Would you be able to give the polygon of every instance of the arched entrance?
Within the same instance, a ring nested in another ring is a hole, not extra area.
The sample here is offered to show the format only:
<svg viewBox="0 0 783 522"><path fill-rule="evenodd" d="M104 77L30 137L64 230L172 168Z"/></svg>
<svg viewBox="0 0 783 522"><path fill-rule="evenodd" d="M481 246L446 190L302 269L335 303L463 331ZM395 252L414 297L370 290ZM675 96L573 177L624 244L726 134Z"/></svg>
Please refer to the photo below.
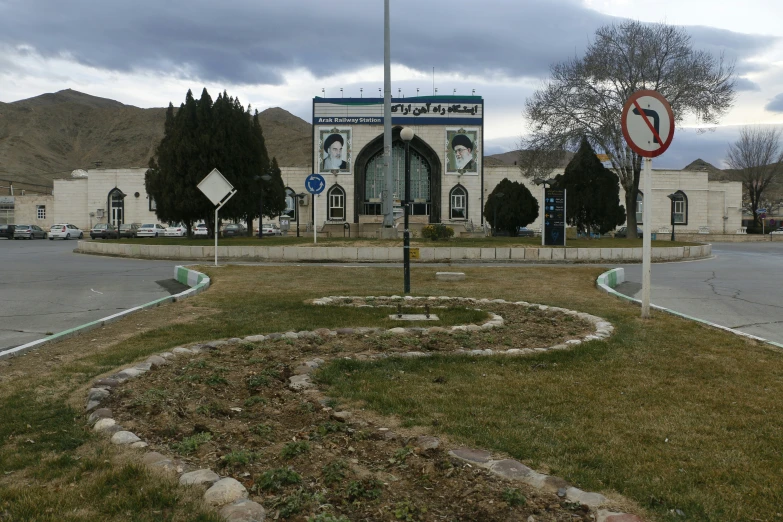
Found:
<svg viewBox="0 0 783 522"><path fill-rule="evenodd" d="M411 160L411 196L413 203L411 210L413 216L426 216L429 223L440 223L440 203L441 169L439 157L429 145L418 137L414 137L410 144ZM383 134L366 145L358 155L355 164L354 174L355 178L355 189L354 221L359 223L359 215L381 215L381 195L385 187L385 176L383 161ZM401 126L393 128L392 164L394 195L395 199L401 199L404 195L404 144L400 137Z"/></svg>
<svg viewBox="0 0 783 522"><path fill-rule="evenodd" d="M117 227L124 223L124 198L127 196L121 190L115 187L115 188L111 190L108 196L108 206L109 212L107 221Z"/></svg>

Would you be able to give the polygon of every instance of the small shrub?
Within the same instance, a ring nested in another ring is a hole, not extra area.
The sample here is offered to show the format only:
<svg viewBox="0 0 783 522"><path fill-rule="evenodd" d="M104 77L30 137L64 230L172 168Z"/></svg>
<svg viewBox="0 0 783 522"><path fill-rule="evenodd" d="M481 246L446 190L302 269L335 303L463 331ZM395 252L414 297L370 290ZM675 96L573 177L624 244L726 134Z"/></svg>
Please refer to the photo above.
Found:
<svg viewBox="0 0 783 522"><path fill-rule="evenodd" d="M207 385L212 386L227 385L228 381L221 375L217 373L214 373L207 378L206 383Z"/></svg>
<svg viewBox="0 0 783 522"><path fill-rule="evenodd" d="M259 396L252 396L244 401L244 406L247 407L251 407L257 404L265 404L267 403L267 399L263 397Z"/></svg>
<svg viewBox="0 0 783 522"><path fill-rule="evenodd" d="M335 483L341 482L345 477L348 470L347 464L342 460L337 460L323 466L322 471L324 483L325 485L329 486Z"/></svg>
<svg viewBox="0 0 783 522"><path fill-rule="evenodd" d="M526 497L522 494L520 490L512 488L508 488L503 492L502 496L503 500L511 506L521 506L526 504Z"/></svg>
<svg viewBox="0 0 783 522"><path fill-rule="evenodd" d="M364 500L373 500L380 497L382 492L382 483L375 479L367 479L369 480L357 481L351 481L346 488L345 495L348 501L353 502Z"/></svg>
<svg viewBox="0 0 783 522"><path fill-rule="evenodd" d="M317 426L315 430L313 435L317 438L323 437L331 433L336 433L343 432L347 431L347 427L343 423L333 422L329 421Z"/></svg>
<svg viewBox="0 0 783 522"><path fill-rule="evenodd" d="M426 507L419 507L409 500L396 503L394 510L395 518L398 520L402 520L408 522L416 522L424 519L423 515L427 512Z"/></svg>
<svg viewBox="0 0 783 522"><path fill-rule="evenodd" d="M250 462L256 460L257 456L254 452L250 452L243 450L233 451L221 457L221 466L226 467L231 467L239 465L246 465Z"/></svg>
<svg viewBox="0 0 783 522"><path fill-rule="evenodd" d="M255 434L260 436L265 437L271 434L273 430L272 426L266 424L260 423L253 427L251 431Z"/></svg>
<svg viewBox="0 0 783 522"><path fill-rule="evenodd" d="M300 512L310 504L314 502L320 502L324 499L317 493L313 494L306 491L301 487L291 495L274 498L270 501L270 508L278 510L279 517L285 519Z"/></svg>
<svg viewBox="0 0 783 522"><path fill-rule="evenodd" d="M194 453L198 448L198 447L212 439L212 434L208 432L202 432L183 439L180 443L176 443L172 446L174 450L183 455L188 455Z"/></svg>
<svg viewBox="0 0 783 522"><path fill-rule="evenodd" d="M422 228L422 237L435 241L441 239L448 239L454 236L454 232L453 228L447 226L442 224L431 224L433 225L428 225Z"/></svg>
<svg viewBox="0 0 783 522"><path fill-rule="evenodd" d="M291 459L299 455L306 453L310 451L310 444L306 441L298 441L292 442L286 444L281 452L281 456L285 459Z"/></svg>
<svg viewBox="0 0 783 522"><path fill-rule="evenodd" d="M301 476L290 468L278 468L276 469L266 471L258 478L257 483L260 488L266 491L279 491L284 487L288 485L293 485L301 483Z"/></svg>
<svg viewBox="0 0 783 522"><path fill-rule="evenodd" d="M350 522L349 519L342 515L336 515L325 513L321 513L307 518L307 522Z"/></svg>

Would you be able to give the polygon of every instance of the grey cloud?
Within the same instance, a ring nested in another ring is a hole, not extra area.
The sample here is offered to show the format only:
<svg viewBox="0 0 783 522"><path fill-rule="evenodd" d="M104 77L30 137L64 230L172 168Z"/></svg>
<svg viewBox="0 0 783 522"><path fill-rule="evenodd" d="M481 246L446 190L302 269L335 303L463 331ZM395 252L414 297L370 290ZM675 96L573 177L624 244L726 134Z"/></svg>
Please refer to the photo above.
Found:
<svg viewBox="0 0 783 522"><path fill-rule="evenodd" d="M760 91L761 87L756 83L746 78L742 77L738 77L735 82L735 89L738 91Z"/></svg>
<svg viewBox="0 0 783 522"><path fill-rule="evenodd" d="M138 69L186 72L205 81L227 81L240 84L280 84L283 71L300 66L321 77L383 63L383 10L381 2L346 0L330 6L309 0L234 2L224 5L203 0L183 1L138 0L124 3L95 0L13 0L0 3L0 43L32 46L47 57L68 53L78 62L104 69L127 71ZM393 61L421 71L456 72L485 75L490 72L511 77L547 77L550 64L581 54L597 28L616 19L586 8L579 0L554 0L547 2L520 2L516 0L486 0L478 9L417 0L396 0L391 8ZM770 40L704 27L690 28L696 46L723 50L740 60L767 44Z"/></svg>
<svg viewBox="0 0 783 522"><path fill-rule="evenodd" d="M765 105L765 110L772 112L783 112L783 93L782 93L775 96L770 102Z"/></svg>

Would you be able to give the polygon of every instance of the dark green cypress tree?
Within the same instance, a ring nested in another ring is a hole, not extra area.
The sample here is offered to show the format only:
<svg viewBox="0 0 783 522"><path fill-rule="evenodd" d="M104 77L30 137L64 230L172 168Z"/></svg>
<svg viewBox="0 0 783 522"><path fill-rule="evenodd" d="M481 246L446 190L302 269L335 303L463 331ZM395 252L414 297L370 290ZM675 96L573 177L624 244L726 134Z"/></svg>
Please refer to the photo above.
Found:
<svg viewBox="0 0 783 522"><path fill-rule="evenodd" d="M537 200L523 184L504 178L488 197L484 209L484 218L497 230L503 230L515 238L518 234L518 229L532 223L539 215L539 205ZM497 223L494 222L497 216Z"/></svg>
<svg viewBox="0 0 783 522"><path fill-rule="evenodd" d="M579 232L589 235L593 230L603 235L625 221L625 210L619 199L619 181L616 175L603 166L587 139L583 138L578 151L566 167L564 174L557 177L555 187L566 189L566 219L569 224L576 227Z"/></svg>

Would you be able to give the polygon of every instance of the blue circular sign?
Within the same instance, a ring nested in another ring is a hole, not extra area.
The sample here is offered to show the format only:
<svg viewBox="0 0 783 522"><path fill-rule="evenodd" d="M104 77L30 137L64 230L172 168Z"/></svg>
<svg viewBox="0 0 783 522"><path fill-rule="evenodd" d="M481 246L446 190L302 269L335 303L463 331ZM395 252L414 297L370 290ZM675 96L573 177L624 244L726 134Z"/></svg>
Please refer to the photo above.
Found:
<svg viewBox="0 0 783 522"><path fill-rule="evenodd" d="M313 173L306 178L305 183L305 187L308 192L314 195L320 194L325 189L326 183L324 178L320 174Z"/></svg>

